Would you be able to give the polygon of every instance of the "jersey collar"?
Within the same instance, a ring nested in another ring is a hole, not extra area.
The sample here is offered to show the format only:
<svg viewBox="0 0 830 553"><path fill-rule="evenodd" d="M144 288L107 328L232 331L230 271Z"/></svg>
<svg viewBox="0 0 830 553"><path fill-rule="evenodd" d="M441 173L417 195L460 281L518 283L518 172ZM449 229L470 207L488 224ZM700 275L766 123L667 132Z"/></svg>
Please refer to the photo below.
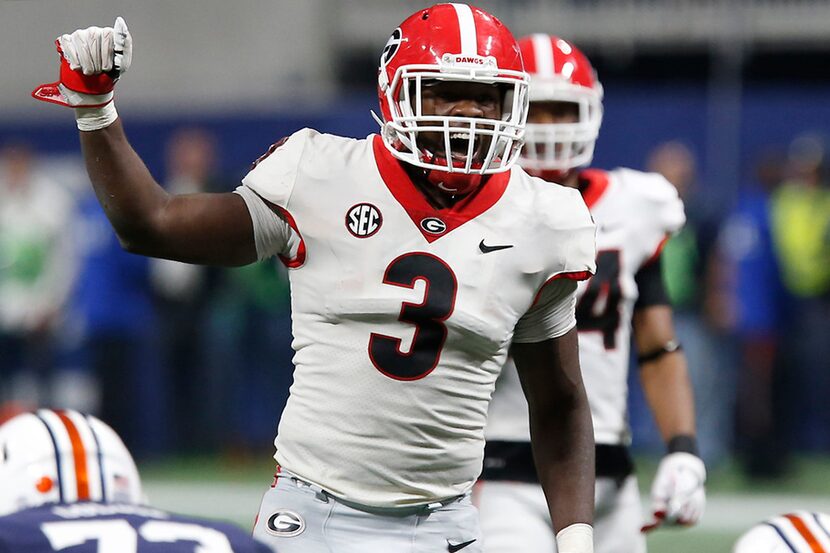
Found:
<svg viewBox="0 0 830 553"><path fill-rule="evenodd" d="M579 173L578 180L578 187L588 208L591 209L599 200L604 194L609 184L609 177L606 171L598 169L585 169Z"/></svg>
<svg viewBox="0 0 830 553"><path fill-rule="evenodd" d="M376 162L381 178L395 199L404 209L412 221L427 241L431 243L491 208L502 196L510 179L511 171L493 174L480 188L450 207L446 208L434 208L412 182L401 163L389 153L379 135L374 135L373 140L373 149ZM422 227L422 220L435 217L446 225L446 230L438 235L428 232Z"/></svg>

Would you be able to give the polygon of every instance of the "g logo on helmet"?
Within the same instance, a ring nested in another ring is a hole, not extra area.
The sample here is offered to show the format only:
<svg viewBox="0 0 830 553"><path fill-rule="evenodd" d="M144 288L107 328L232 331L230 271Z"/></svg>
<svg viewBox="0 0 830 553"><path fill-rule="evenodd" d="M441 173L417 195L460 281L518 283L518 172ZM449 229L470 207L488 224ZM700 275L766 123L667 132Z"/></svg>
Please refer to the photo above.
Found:
<svg viewBox="0 0 830 553"><path fill-rule="evenodd" d="M384 67L390 62L397 52L402 41L402 32L399 26L393 31L382 52L380 62L382 67Z"/></svg>
<svg viewBox="0 0 830 553"><path fill-rule="evenodd" d="M266 531L270 534L279 537L293 537L302 533L305 529L306 525L304 519L298 514L292 511L285 510L273 513L269 518L266 525Z"/></svg>
<svg viewBox="0 0 830 553"><path fill-rule="evenodd" d="M382 52L380 58L380 62L379 83L384 90L389 86L388 77L386 73L386 68L399 50L400 48L400 44L404 41L400 27L398 27L393 31Z"/></svg>

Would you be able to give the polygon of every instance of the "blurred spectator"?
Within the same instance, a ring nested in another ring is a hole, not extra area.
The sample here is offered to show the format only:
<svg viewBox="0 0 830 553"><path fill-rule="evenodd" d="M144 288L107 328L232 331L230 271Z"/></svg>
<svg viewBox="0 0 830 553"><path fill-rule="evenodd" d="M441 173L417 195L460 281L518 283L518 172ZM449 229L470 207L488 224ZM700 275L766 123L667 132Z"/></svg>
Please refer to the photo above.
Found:
<svg viewBox="0 0 830 553"><path fill-rule="evenodd" d="M167 395L167 377L162 373L157 353L157 324L153 309L147 258L124 252L91 190L80 200L73 224L73 234L79 256L80 273L72 293L68 319L63 330L65 352L62 361L62 372L66 380L81 381L83 376L90 376L97 384L96 403L86 406L111 424L138 458L163 451L167 441L166 429L170 419L165 410Z"/></svg>
<svg viewBox="0 0 830 553"><path fill-rule="evenodd" d="M219 271L212 268L160 259L150 259L150 271L159 319L163 361L172 389L171 421L176 447L181 450L203 449L210 440L211 426L203 424L206 414L206 405L202 394L206 350L205 336L209 304ZM164 185L168 191L174 194L229 191L233 188L215 177L216 146L214 137L204 130L186 128L174 133L168 141L166 149L167 175Z"/></svg>
<svg viewBox="0 0 830 553"><path fill-rule="evenodd" d="M771 196L781 181L784 169L784 158L777 150L769 150L761 154L755 169L754 179L741 187L735 208L726 221L718 238L717 263L723 277L720 282L723 295L719 310L721 326L732 333L737 344L737 367L736 442L738 455L746 473L753 477L770 477L782 474L787 466L789 451L786 437L789 426L782 402L787 396L788 379L779 354L781 316L785 301L771 235Z"/></svg>
<svg viewBox="0 0 830 553"><path fill-rule="evenodd" d="M830 450L830 412L827 408L827 398L830 393L830 279L830 186L827 173L826 145L819 135L807 134L799 137L791 144L788 163L789 178L775 193L772 200L772 233L774 246L779 258L784 285L794 298L783 325L786 331L785 354L790 364L789 378L795 383L798 394L790 398L792 418L798 422L793 433L799 444L814 450Z"/></svg>
<svg viewBox="0 0 830 553"><path fill-rule="evenodd" d="M224 429L223 444L226 453L237 456L257 455L271 443L275 427L284 406L293 375L291 339L290 297L286 269L273 259L230 270L213 316L210 346L213 372L220 375L220 392L214 395L219 401L207 401L214 409L210 419L212 427Z"/></svg>
<svg viewBox="0 0 830 553"><path fill-rule="evenodd" d="M51 365L53 329L60 319L66 298L74 278L73 256L67 230L72 211L73 200L65 188L39 171L34 153L25 144L9 144L0 149L0 401L17 401L32 408L44 400L47 372Z"/></svg>
<svg viewBox="0 0 830 553"><path fill-rule="evenodd" d="M708 463L715 463L726 455L731 437L729 431L731 419L732 376L728 348L722 348L719 337L713 333L707 323L703 309L710 291L709 284L712 278L711 257L719 222L719 214L701 193L697 180L697 165L693 153L681 142L671 141L657 146L647 157L647 169L661 174L676 187L685 207L687 222L683 229L668 241L663 251L664 280L673 306L676 332L688 359L689 371L695 393L697 431L701 453Z"/></svg>

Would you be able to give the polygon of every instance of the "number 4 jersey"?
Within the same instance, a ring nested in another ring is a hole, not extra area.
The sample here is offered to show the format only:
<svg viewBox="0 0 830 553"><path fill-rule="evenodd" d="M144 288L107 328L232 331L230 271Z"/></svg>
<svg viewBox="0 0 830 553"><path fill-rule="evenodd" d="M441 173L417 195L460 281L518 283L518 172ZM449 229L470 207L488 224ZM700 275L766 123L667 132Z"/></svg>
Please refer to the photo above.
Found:
<svg viewBox="0 0 830 553"><path fill-rule="evenodd" d="M591 169L580 173L580 185L583 196L597 225L597 271L590 280L579 283L576 315L579 333L580 363L593 418L595 441L599 444L627 444L630 438L627 420L627 390L632 314L639 294L635 278L638 271L659 256L666 239L682 227L685 221L683 205L674 187L660 175L619 168L610 172ZM490 407L486 439L497 441L526 442L530 440L526 404L514 366L510 362L500 377Z"/></svg>
<svg viewBox="0 0 830 553"><path fill-rule="evenodd" d="M146 506L82 502L69 505L48 505L27 509L0 518L0 553L50 553L64 551L75 553L269 553L270 549L262 543L257 542L241 529L231 524L181 516Z"/></svg>
<svg viewBox="0 0 830 553"><path fill-rule="evenodd" d="M259 257L278 255L290 269L295 379L279 425L275 458L284 469L349 501L383 507L424 504L468 492L480 472L483 454L483 431L489 399L512 340L534 342L565 334L575 323L573 313L576 282L595 271L594 225L579 192L534 179L519 169L491 176L484 186L449 209L433 209L376 135L362 141L325 135L306 129L271 150L245 178L239 190L251 211Z"/></svg>

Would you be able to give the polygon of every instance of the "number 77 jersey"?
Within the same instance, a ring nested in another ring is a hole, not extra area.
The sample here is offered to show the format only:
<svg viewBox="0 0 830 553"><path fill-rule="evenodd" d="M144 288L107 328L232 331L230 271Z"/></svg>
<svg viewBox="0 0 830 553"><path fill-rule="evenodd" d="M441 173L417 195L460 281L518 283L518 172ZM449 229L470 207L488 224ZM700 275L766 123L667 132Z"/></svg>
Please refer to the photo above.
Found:
<svg viewBox="0 0 830 553"><path fill-rule="evenodd" d="M270 548L252 538L241 529L228 523L175 515L149 506L80 502L72 504L50 504L23 510L0 518L0 553L57 553L63 551L74 553L270 553Z"/></svg>
<svg viewBox="0 0 830 553"><path fill-rule="evenodd" d="M290 270L295 361L294 383L278 429L276 459L284 469L342 498L367 505L388 506L423 504L468 492L480 472L483 453L483 429L490 395L512 341L539 341L561 335L573 326L573 281L586 278L594 271L594 224L578 192L533 178L519 169L492 176L478 191L447 209L433 208L376 136L360 141L300 130L256 165L238 190L251 212L259 256L279 255Z"/></svg>

